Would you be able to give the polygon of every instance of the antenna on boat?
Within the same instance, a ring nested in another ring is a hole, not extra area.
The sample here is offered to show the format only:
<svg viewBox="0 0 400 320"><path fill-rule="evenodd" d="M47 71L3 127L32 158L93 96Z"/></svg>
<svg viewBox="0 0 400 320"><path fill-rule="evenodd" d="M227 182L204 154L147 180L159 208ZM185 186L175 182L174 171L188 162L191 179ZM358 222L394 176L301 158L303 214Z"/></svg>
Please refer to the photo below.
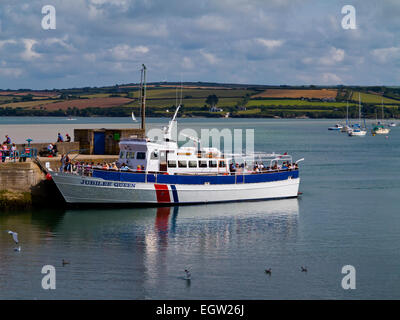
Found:
<svg viewBox="0 0 400 320"><path fill-rule="evenodd" d="M145 134L145 113L146 93L146 66L143 64L142 63L141 76L140 90L141 106L141 128L144 132Z"/></svg>

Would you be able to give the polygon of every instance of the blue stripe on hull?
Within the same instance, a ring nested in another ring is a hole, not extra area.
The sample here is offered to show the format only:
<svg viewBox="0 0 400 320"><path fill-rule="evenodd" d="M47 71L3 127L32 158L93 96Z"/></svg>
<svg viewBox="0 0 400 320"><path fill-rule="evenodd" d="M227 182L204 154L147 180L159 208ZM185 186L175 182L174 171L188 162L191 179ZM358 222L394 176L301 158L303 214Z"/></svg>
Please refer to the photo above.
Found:
<svg viewBox="0 0 400 320"><path fill-rule="evenodd" d="M287 179L292 178L294 179L299 177L299 173L298 169L293 171L286 171L271 173L236 175L217 176L189 175L179 175L147 174L147 182L154 183L175 185L184 184L201 185L206 183L213 184L257 183L287 180ZM92 176L95 178L100 178L106 180L129 182L146 182L146 174L142 173L116 172L110 171L94 170Z"/></svg>
<svg viewBox="0 0 400 320"><path fill-rule="evenodd" d="M171 185L171 188L173 196L174 203L179 203L178 193L177 192L176 187L175 185Z"/></svg>

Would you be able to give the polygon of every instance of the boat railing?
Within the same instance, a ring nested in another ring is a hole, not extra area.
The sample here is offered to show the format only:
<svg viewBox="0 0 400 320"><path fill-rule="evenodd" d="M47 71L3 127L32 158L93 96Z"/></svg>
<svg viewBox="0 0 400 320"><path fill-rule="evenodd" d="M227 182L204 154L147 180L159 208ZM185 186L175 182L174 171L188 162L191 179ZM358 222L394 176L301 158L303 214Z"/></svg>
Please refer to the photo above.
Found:
<svg viewBox="0 0 400 320"><path fill-rule="evenodd" d="M246 176L250 176L262 174L270 174L295 171L299 170L297 164L295 164L292 167L288 168L289 167L284 168L272 169L271 168L257 171L246 171L242 170L233 172L217 173L210 172L208 173L178 173L172 174L165 171L156 171L152 172L148 171L128 170L122 170L99 168L88 166L82 166L75 168L71 168L71 170L63 170L59 172L62 172L72 174L84 177L92 177L95 171L101 172L112 173L126 173L136 175L144 175L144 181L145 183L149 182L148 176L152 176L151 183L158 183L158 177L167 175L196 176L200 177L205 176L235 176L235 184L240 183L245 183L246 179Z"/></svg>

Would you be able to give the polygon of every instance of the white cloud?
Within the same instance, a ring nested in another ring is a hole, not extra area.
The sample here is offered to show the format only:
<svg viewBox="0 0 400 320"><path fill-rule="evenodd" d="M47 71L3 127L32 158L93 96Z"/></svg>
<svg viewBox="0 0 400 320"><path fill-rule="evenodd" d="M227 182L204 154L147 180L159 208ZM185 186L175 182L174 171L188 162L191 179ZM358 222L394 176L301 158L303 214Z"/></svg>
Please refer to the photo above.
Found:
<svg viewBox="0 0 400 320"><path fill-rule="evenodd" d="M273 49L282 46L284 42L283 40L273 40L269 39L257 38L256 41L260 44L268 48L269 49Z"/></svg>
<svg viewBox="0 0 400 320"><path fill-rule="evenodd" d="M44 43L50 45L57 44L61 46L69 51L74 51L75 49L73 45L67 43L67 37L65 37L61 39L59 38L48 38L44 40Z"/></svg>
<svg viewBox="0 0 400 320"><path fill-rule="evenodd" d="M343 61L345 55L345 51L342 49L338 49L333 47L332 49L331 47L329 54L323 57L322 57L318 60L320 64L328 66Z"/></svg>
<svg viewBox="0 0 400 320"><path fill-rule="evenodd" d="M110 49L111 54L115 60L134 60L143 55L149 52L149 48L145 46L141 46L131 47L129 45L123 44Z"/></svg>
<svg viewBox="0 0 400 320"><path fill-rule="evenodd" d="M2 49L5 45L10 44L14 44L18 43L16 41L12 39L7 39L9 40L0 40L0 49Z"/></svg>
<svg viewBox="0 0 400 320"><path fill-rule="evenodd" d="M342 83L342 79L340 77L333 73L323 73L322 76L322 82L325 84L333 85L340 84Z"/></svg>
<svg viewBox="0 0 400 320"><path fill-rule="evenodd" d="M338 49L334 47L332 47L327 55L323 56L319 58L313 57L306 57L300 60L305 64L312 65L312 64L316 64L326 66L331 66L335 65L335 64L343 61L345 56L345 51L342 49Z"/></svg>
<svg viewBox="0 0 400 320"><path fill-rule="evenodd" d="M195 22L195 24L201 29L211 31L229 31L231 28L231 23L225 19L219 16L211 15L205 15L198 18Z"/></svg>
<svg viewBox="0 0 400 320"><path fill-rule="evenodd" d="M34 51L34 45L37 44L37 41L33 39L23 39L22 42L23 42L25 47L25 51L22 53L21 52L21 57L23 60L30 61L41 57L41 54L38 53Z"/></svg>
<svg viewBox="0 0 400 320"><path fill-rule="evenodd" d="M382 63L385 63L397 58L399 58L400 54L400 48L398 47L388 47L390 48L385 48L375 49L371 51L372 56L377 60Z"/></svg>
<svg viewBox="0 0 400 320"><path fill-rule="evenodd" d="M22 70L18 68L0 68L0 75L2 76L18 78L19 77L22 75Z"/></svg>
<svg viewBox="0 0 400 320"><path fill-rule="evenodd" d="M194 63L192 61L189 57L184 57L181 64L184 69L192 69L194 67Z"/></svg>
<svg viewBox="0 0 400 320"><path fill-rule="evenodd" d="M218 60L216 56L210 53L208 53L203 50L200 51L200 52L204 59L210 64L217 64Z"/></svg>

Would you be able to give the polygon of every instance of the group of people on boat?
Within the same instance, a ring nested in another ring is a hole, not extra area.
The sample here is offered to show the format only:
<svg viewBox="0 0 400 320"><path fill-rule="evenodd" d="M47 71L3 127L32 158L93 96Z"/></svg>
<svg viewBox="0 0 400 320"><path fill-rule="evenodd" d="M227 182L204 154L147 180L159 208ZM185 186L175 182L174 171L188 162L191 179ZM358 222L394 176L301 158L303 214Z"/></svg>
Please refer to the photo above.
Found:
<svg viewBox="0 0 400 320"><path fill-rule="evenodd" d="M254 166L252 168L247 165L244 163L240 164L236 163L231 163L230 168L230 172L233 174L241 174L245 172L250 173L259 173L266 172L279 171L294 170L298 169L298 165L296 163L292 163L288 161L284 161L282 164L278 164L277 160L270 166L266 166L261 162L255 162Z"/></svg>
<svg viewBox="0 0 400 320"><path fill-rule="evenodd" d="M95 162L73 161L70 159L68 155L62 155L61 160L62 164L61 171L79 174L90 175L93 169L101 170L120 171L142 172L146 171L145 170L144 166L137 166L136 170L133 170L124 163L119 167L118 167L116 162L110 162L112 163L104 162L97 162L97 165Z"/></svg>
<svg viewBox="0 0 400 320"><path fill-rule="evenodd" d="M123 162L119 167L116 162L106 163L108 162L99 162L96 164L95 162L73 161L66 155L62 155L61 160L62 164L61 171L73 173L81 175L91 175L92 169L101 170L105 170L125 172L143 173L146 171L144 165L139 165L135 168L130 168ZM236 163L232 163L229 168L230 174L234 175L245 174L252 174L282 171L298 170L298 166L296 163L292 163L288 161L284 161L281 165L276 161L270 166L266 166L261 162L257 162L251 167L244 163L240 164ZM164 171L159 173L165 173Z"/></svg>

